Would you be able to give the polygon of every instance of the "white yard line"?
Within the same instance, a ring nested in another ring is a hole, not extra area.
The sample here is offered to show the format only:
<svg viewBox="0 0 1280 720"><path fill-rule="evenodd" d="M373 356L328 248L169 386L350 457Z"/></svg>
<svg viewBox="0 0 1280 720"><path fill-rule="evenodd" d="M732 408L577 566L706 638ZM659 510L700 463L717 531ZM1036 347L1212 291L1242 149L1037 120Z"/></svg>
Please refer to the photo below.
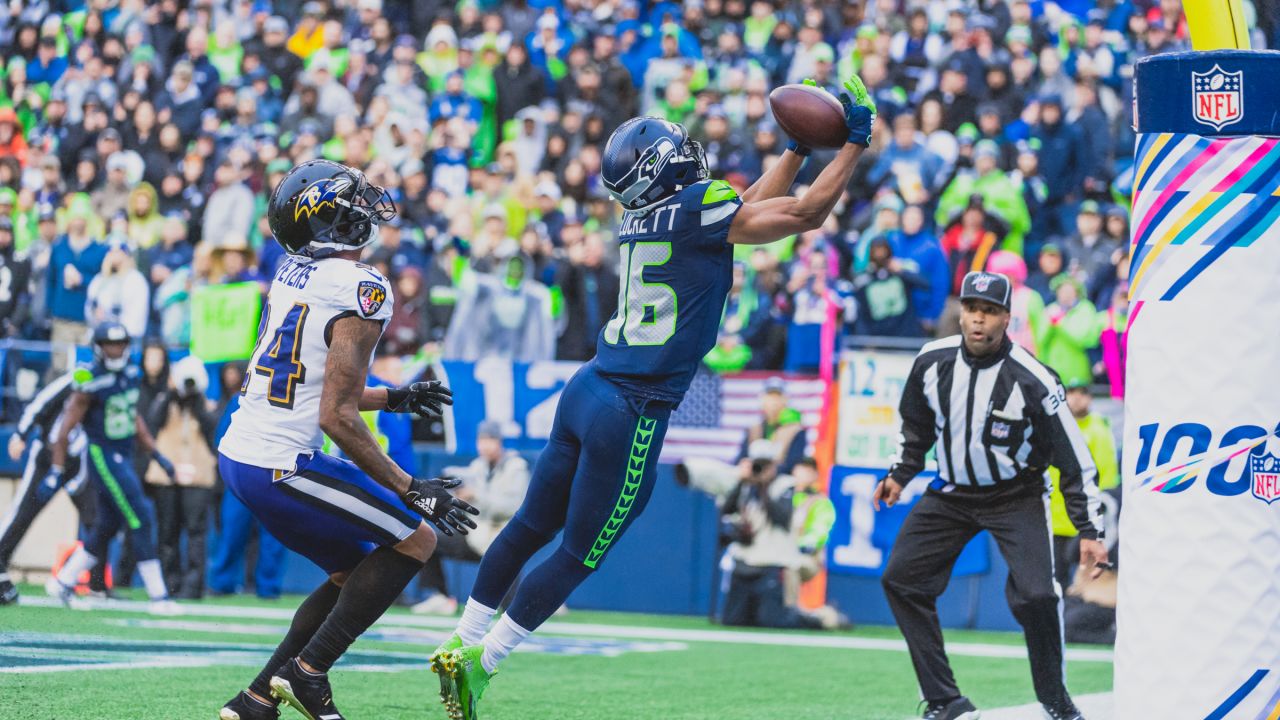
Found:
<svg viewBox="0 0 1280 720"><path fill-rule="evenodd" d="M553 635L719 643L731 644L907 652L906 644L900 639L865 638L811 633L760 632L748 630L705 630L602 624L552 622L542 625L540 632ZM182 616L272 620L290 620L293 609L182 603ZM948 655L987 658L1026 659L1025 646L951 641L947 646ZM385 624L452 630L457 618L394 614L379 621ZM140 601L102 600L81 600L76 607L145 614L148 604ZM1110 649L1070 648L1066 652L1067 660L1110 663L1114 658ZM61 604L50 598L24 597L19 601L24 606L55 607Z"/></svg>

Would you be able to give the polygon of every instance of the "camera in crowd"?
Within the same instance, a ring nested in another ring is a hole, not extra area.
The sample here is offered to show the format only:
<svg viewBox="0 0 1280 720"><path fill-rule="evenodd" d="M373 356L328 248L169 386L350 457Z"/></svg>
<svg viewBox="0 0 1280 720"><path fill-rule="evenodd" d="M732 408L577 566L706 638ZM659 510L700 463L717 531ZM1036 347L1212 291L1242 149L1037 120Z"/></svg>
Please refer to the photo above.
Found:
<svg viewBox="0 0 1280 720"><path fill-rule="evenodd" d="M195 356L188 356L173 364L171 371L171 381L174 388L180 397L184 399L204 396L208 388L209 378L203 362Z"/></svg>

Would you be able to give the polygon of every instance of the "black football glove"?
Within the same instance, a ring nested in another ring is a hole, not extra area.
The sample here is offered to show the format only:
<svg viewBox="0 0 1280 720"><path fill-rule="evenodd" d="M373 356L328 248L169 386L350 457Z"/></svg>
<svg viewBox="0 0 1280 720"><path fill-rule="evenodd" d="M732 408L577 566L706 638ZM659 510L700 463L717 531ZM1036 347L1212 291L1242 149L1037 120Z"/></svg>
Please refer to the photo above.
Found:
<svg viewBox="0 0 1280 720"><path fill-rule="evenodd" d="M476 524L468 515L478 515L479 511L468 503L455 497L448 490L460 486L460 481L452 476L428 479L415 478L411 481L409 489L400 497L408 506L446 535L452 536L455 531L463 535L468 534L468 528L476 528Z"/></svg>
<svg viewBox="0 0 1280 720"><path fill-rule="evenodd" d="M441 382L433 380L413 383L401 388L388 389L387 394L386 410L395 413L413 413L424 416L432 414L439 416L443 413L442 405L453 405L452 391Z"/></svg>

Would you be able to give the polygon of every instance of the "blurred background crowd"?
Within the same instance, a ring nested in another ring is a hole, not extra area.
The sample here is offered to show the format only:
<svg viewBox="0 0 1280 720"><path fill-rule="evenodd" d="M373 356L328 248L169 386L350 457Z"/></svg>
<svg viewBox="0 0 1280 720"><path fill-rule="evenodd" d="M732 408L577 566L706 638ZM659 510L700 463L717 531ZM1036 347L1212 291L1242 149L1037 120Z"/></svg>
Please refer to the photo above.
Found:
<svg viewBox="0 0 1280 720"><path fill-rule="evenodd" d="M397 306L379 353L424 358L587 359L617 302L614 233L619 212L598 180L602 146L618 123L642 112L684 123L705 146L713 175L743 189L777 158L787 141L769 115L770 88L808 78L834 91L849 73L860 73L879 104L879 127L847 195L822 229L763 249L742 249L719 343L706 360L712 369L813 369L821 358L822 324L835 322L840 335L927 337L956 330L956 284L971 269L999 270L1017 279L1013 335L1072 382L1105 382L1121 395L1133 133L1130 127L1133 64L1146 55L1190 48L1178 0L993 0L822 2L817 0L551 1L327 0L13 0L0 15L0 279L0 335L80 343L88 325L111 316L170 347L192 343L191 296L201 286L247 282L267 287L282 254L262 216L268 193L293 164L318 156L354 165L391 191L401 211L367 258L394 280ZM1247 3L1255 47L1275 46L1278 9ZM800 175L803 184L825 161L817 150Z"/></svg>

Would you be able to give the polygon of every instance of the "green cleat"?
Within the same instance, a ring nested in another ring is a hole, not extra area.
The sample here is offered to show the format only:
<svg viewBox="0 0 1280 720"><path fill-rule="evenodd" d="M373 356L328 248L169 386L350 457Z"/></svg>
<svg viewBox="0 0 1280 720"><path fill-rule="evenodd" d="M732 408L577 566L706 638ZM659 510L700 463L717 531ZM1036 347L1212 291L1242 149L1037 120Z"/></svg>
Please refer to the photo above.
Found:
<svg viewBox="0 0 1280 720"><path fill-rule="evenodd" d="M477 645L456 650L451 654L454 666L453 675L460 703L459 714L451 716L451 720L478 720L476 708L480 699L496 671L492 673L485 670L481 661L484 650L483 646Z"/></svg>
<svg viewBox="0 0 1280 720"><path fill-rule="evenodd" d="M429 658L430 670L438 675L440 686L440 699L450 718L460 717L461 713L457 688L453 678L454 668L453 652L462 648L461 638L455 633L439 646L435 650Z"/></svg>

